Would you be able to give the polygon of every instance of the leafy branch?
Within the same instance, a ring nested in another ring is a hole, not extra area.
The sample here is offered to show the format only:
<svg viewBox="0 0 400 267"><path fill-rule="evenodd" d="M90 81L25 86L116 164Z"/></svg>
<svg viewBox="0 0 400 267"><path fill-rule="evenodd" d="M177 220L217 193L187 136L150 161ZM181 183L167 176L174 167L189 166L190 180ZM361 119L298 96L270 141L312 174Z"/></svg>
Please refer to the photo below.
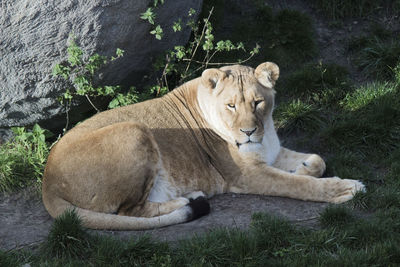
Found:
<svg viewBox="0 0 400 267"><path fill-rule="evenodd" d="M163 63L158 65L162 68L161 77L157 79L158 83L158 88L167 88L163 91L169 92L169 77L173 74L179 75L179 79L178 84L181 84L196 74L200 71L205 69L210 66L220 66L225 65L240 64L248 61L255 56L259 52L260 46L257 44L252 50L248 52L249 55L246 59L235 62L213 62L213 60L217 54L225 52L231 52L240 50L246 52L246 50L243 43L241 42L235 44L229 40L221 40L215 43L215 38L213 32L213 28L210 19L215 8L211 8L207 17L202 22L200 21L195 22L193 19L189 19L186 25L190 27L193 37L187 46L175 46L173 50L168 52ZM182 31L182 19L180 19L172 24L173 32ZM188 15L189 18L195 14L195 10L190 9Z"/></svg>

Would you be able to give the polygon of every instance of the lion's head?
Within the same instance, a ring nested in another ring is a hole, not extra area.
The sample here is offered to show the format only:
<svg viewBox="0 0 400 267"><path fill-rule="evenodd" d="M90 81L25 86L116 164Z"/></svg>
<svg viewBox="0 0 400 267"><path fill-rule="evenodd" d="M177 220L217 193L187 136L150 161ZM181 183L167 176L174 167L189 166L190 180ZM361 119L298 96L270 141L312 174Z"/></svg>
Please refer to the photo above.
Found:
<svg viewBox="0 0 400 267"><path fill-rule="evenodd" d="M198 101L201 109L206 120L214 130L224 139L230 143L238 146L239 150L262 144L265 135L265 131L269 131L268 127L273 127L272 120L272 112L274 104L274 85L279 76L279 69L277 65L270 62L260 64L256 69L246 66L236 65L223 67L219 69L208 69L203 72L201 78L201 82L198 91Z"/></svg>

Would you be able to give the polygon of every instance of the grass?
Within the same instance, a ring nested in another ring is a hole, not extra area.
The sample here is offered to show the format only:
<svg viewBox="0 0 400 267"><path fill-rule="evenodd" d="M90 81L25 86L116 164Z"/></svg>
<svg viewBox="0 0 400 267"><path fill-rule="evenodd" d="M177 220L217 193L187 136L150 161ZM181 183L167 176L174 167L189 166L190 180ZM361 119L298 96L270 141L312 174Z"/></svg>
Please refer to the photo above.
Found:
<svg viewBox="0 0 400 267"><path fill-rule="evenodd" d="M12 129L14 133L14 138L6 143L0 146L0 192L11 192L30 185L34 185L38 188L40 188L44 167L48 155L49 149L48 145L45 140L46 136L49 136L49 132L43 129L38 125L35 125L31 131L27 131L22 127L17 127Z"/></svg>
<svg viewBox="0 0 400 267"><path fill-rule="evenodd" d="M393 78L395 72L393 70L400 61L400 41L390 31L380 24L373 24L368 28L369 35L363 35L351 38L348 43L347 49L352 55L353 62L359 69L363 71L368 78L373 79L377 79L382 81Z"/></svg>
<svg viewBox="0 0 400 267"><path fill-rule="evenodd" d="M277 129L282 133L289 134L294 133L300 131L314 131L323 126L324 122L322 118L321 113L315 106L311 104L307 104L297 99L290 102L286 104L282 104L277 108L275 117Z"/></svg>
<svg viewBox="0 0 400 267"><path fill-rule="evenodd" d="M389 155L391 151L399 147L400 135L400 93L399 86L393 83L374 83L361 88L347 95L340 104L343 108L342 112L335 115L330 126L321 131L320 136L328 147L336 151L352 151L364 158L376 159L376 163L387 160L381 155Z"/></svg>
<svg viewBox="0 0 400 267"><path fill-rule="evenodd" d="M206 234L194 237L171 244L153 240L148 237L133 238L129 240L120 240L104 235L91 235L83 231L78 235L71 228L84 231L72 213L65 215L54 225L48 238L42 247L35 253L27 251L5 253L0 251L0 263L14 266L29 263L33 266L74 266L78 265L111 266L258 266L330 266L334 265L347 266L358 266L367 265L386 266L392 264L400 263L399 251L400 239L400 212L398 207L393 207L367 219L362 219L352 215L352 210L343 206L329 206L321 215L321 230L312 230L294 226L283 219L265 214L259 213L253 215L250 230L228 229L216 229ZM66 245L64 240L61 247L54 242L54 232L58 236L66 236L75 241L80 240L81 244L85 244L78 253L71 253L71 246ZM58 246L57 253L49 253L48 246Z"/></svg>
<svg viewBox="0 0 400 267"><path fill-rule="evenodd" d="M320 216L319 220L322 226L329 227L340 227L348 224L355 221L355 218L353 214L353 211L344 206L338 205L331 205L326 208L320 215Z"/></svg>
<svg viewBox="0 0 400 267"><path fill-rule="evenodd" d="M356 63L370 78L378 78L382 80L394 77L393 76L393 71L392 70L400 60L400 43L398 40L394 40L386 42L381 41L377 38L372 44L362 49L359 53Z"/></svg>
<svg viewBox="0 0 400 267"><path fill-rule="evenodd" d="M91 243L90 237L85 231L81 224L81 220L73 210L68 210L57 218L55 220L47 238L47 241L44 246L43 249L47 255L52 256L56 258L79 258L84 259L86 252L90 247Z"/></svg>

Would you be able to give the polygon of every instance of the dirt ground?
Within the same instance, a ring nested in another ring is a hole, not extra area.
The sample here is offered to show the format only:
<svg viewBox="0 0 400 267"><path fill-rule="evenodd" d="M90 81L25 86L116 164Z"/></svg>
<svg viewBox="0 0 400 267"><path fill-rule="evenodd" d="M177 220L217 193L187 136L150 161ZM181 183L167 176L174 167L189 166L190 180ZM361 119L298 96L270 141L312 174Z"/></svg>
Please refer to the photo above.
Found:
<svg viewBox="0 0 400 267"><path fill-rule="evenodd" d="M318 214L328 205L324 203L308 202L278 197L272 197L253 195L229 194L215 196L210 200L211 208L210 214L191 222L152 230L140 231L100 231L90 230L94 233L106 234L124 238L137 237L143 235L148 234L157 240L166 241L174 241L186 238L212 230L221 227L245 229L249 227L251 219L251 215L256 212L263 212L283 217L296 224L309 227L318 227ZM45 240L52 224L53 220L45 209L41 200L37 193L30 190L25 190L16 194L8 195L0 195L0 249L4 250L8 250L26 247L35 246Z"/></svg>

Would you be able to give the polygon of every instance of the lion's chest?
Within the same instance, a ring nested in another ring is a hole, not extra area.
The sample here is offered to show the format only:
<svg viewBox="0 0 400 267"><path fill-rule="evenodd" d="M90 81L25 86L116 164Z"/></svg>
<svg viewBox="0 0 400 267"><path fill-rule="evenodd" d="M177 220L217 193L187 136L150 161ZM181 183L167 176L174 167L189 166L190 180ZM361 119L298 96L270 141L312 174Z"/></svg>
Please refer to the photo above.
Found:
<svg viewBox="0 0 400 267"><path fill-rule="evenodd" d="M272 119L272 117L265 125L263 141L262 142L264 149L263 155L264 159L268 165L272 165L276 160L280 151L281 148L279 139L275 130Z"/></svg>

